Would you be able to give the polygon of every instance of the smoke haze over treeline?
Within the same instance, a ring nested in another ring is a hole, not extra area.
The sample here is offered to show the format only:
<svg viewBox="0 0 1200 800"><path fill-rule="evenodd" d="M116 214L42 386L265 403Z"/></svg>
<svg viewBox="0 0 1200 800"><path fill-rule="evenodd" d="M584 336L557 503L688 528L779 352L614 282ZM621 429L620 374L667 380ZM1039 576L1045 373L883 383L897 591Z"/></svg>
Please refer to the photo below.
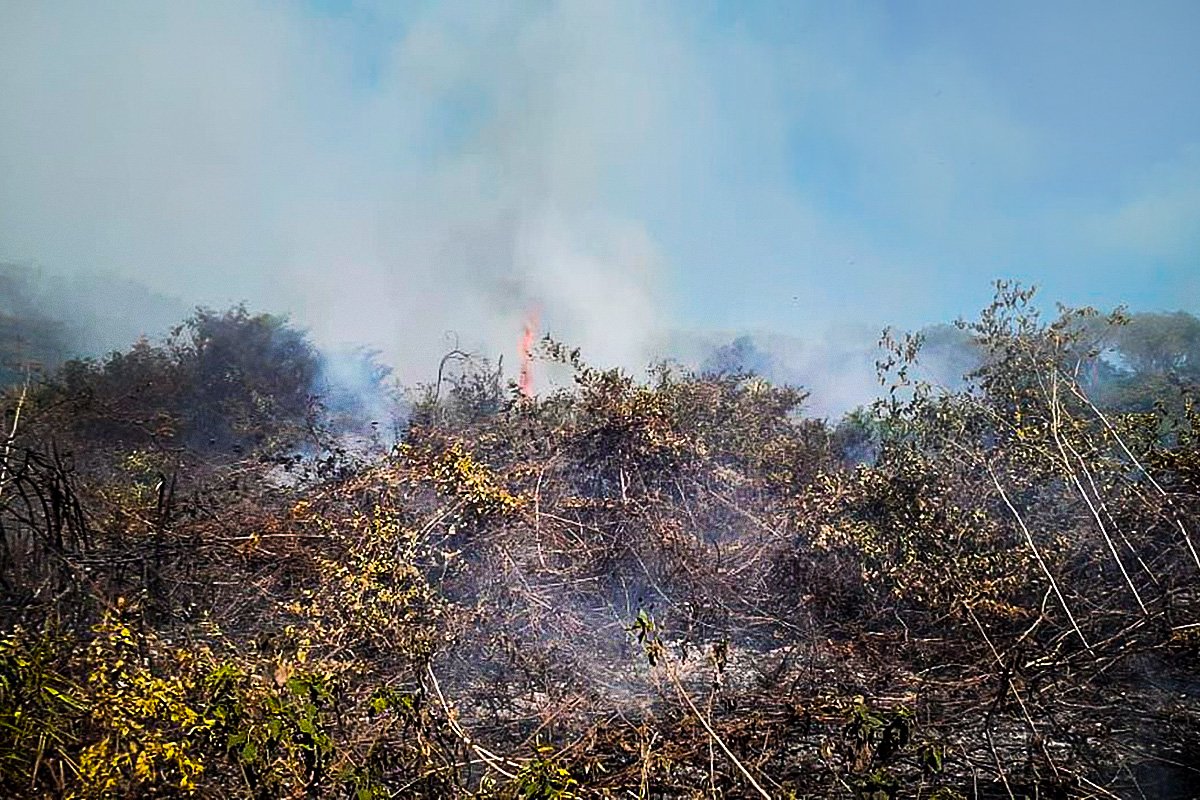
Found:
<svg viewBox="0 0 1200 800"><path fill-rule="evenodd" d="M91 350L103 350L131 333L153 333L184 308L238 303L290 316L326 348L355 342L378 348L403 381L428 380L454 331L462 347L514 363L523 318L536 307L545 329L596 362L636 369L667 354L675 329L766 330L807 343L787 349L799 375L829 378L828 410L857 401L871 375L841 374L862 356L838 357L846 339L870 341L884 323L916 328L972 313L986 303L991 279L1001 274L1044 285L1048 297L1067 302L1159 308L1193 299L1198 115L1188 97L1188 7L1162 3L1137 16L1115 8L1038 12L1021 6L1005 21L928 4L829 11L807 6L602 3L501 4L461 2L393 8L372 2L66 4L0 3L0 259L42 270L96 308ZM1061 71L1056 40L1087 20L1091 36L1068 36L1079 71ZM99 290L105 280L139 281L141 290ZM159 314L136 297L166 297Z"/></svg>
<svg viewBox="0 0 1200 800"><path fill-rule="evenodd" d="M98 6L82 3L57 7L6 5L0 36L0 170L0 251L11 259L67 274L102 272L135 279L181 302L222 306L239 301L293 315L324 344L352 341L380 345L406 378L428 377L452 329L466 347L511 352L528 306L543 303L549 324L606 362L637 363L659 318L656 300L659 255L640 223L603 210L604 174L656 146L642 141L670 87L646 80L653 27L626 41L612 33L588 47L587 40L607 27L625 29L617 7L506 15L482 5L470 10L429 13L401 32L364 79L343 21L306 19L296 8L238 3ZM626 68L611 75L602 68L619 60ZM623 40L624 54L608 50Z"/></svg>
<svg viewBox="0 0 1200 800"><path fill-rule="evenodd" d="M138 340L156 347L195 318L197 310L178 299L155 293L135 281L82 273L63 277L10 264L0 264L0 387L22 383L28 376L51 377L66 361L79 358L99 360L128 350ZM806 338L769 331L668 330L647 354L645 363L627 368L635 378L646 377L646 370L662 362L702 375L746 375L805 390L804 415L833 422L887 394L879 366L884 355L879 328L845 325ZM571 372L526 340L533 358L527 376L521 363L503 361L503 353L460 351L457 336L442 339L441 361L412 376L397 375L385 352L361 343L321 348L315 355L319 368L307 389L351 428L396 424L406 413L404 395L443 378L451 381L491 372L516 388L546 392L571 385ZM1200 379L1200 319L1184 311L1165 313L1119 311L1115 322L1106 315L1089 318L1087 335L1096 355L1082 379L1103 401L1128 410L1148 409L1170 383ZM967 377L986 363L977 341L958 324L942 323L919 328L920 348L910 376L944 390L962 390ZM269 313L285 329L309 341L311 334L282 315ZM233 306L228 310L200 310L200 317L246 313ZM903 336L889 326L882 335Z"/></svg>

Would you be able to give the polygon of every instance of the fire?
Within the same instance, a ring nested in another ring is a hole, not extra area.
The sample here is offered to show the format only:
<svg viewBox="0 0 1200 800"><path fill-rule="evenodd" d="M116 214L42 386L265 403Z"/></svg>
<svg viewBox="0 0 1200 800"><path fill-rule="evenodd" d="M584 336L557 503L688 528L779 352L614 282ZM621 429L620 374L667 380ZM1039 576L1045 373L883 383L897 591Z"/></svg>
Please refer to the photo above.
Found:
<svg viewBox="0 0 1200 800"><path fill-rule="evenodd" d="M538 327L538 315L536 310L530 310L525 319L519 348L520 366L518 377L518 388L522 396L528 398L533 396L532 382L533 378L532 369L532 350Z"/></svg>

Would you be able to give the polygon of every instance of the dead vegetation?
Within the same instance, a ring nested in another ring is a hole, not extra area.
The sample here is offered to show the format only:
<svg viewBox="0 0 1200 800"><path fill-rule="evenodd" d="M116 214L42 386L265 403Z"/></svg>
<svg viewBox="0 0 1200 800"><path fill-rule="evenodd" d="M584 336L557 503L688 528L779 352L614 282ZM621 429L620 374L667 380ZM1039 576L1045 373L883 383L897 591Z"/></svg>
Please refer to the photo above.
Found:
<svg viewBox="0 0 1200 800"><path fill-rule="evenodd" d="M9 796L402 797L854 797L858 798L1187 797L1200 782L1199 598L1200 414L1178 397L1149 412L1095 406L1084 367L1097 357L1094 317L1076 312L1043 324L1020 289L1005 287L968 333L987 358L966 389L942 392L910 380L915 341L885 339L891 399L835 428L801 416L804 393L739 375L694 375L663 367L643 382L583 365L576 354L547 342L544 355L574 368L575 388L530 400L504 386L498 371L468 371L416 404L403 442L374 458L339 455L297 393L306 351L288 338L293 374L271 375L274 322L245 315L206 318L209 333L173 350L145 346L118 364L76 365L63 381L31 391L6 449L0 503L3 641L0 645L0 789ZM254 382L198 380L221 418L195 408L186 389L200 375L246 375ZM235 369L218 370L203 337L218 334ZM852 464L844 454L867 443L874 457Z"/></svg>

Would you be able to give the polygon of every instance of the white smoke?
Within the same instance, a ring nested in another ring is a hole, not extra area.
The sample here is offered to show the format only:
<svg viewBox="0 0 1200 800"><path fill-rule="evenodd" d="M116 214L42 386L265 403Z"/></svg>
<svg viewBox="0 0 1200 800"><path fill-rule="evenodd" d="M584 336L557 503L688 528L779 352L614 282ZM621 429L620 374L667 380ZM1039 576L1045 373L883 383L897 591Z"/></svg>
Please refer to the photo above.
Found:
<svg viewBox="0 0 1200 800"><path fill-rule="evenodd" d="M677 99L692 92L686 67L673 59L671 30L646 7L616 2L501 7L491 3L451 3L399 21L382 8L359 7L385 42L362 43L358 28L293 5L242 2L93 4L0 4L0 230L0 258L68 274L110 273L143 282L154 291L217 307L245 299L253 308L290 313L325 346L353 342L379 346L402 380L428 380L453 330L463 346L491 357L514 351L527 308L540 304L547 327L601 363L642 367L658 326L660 255L644 225L613 210L622 175L639 175L681 133Z"/></svg>

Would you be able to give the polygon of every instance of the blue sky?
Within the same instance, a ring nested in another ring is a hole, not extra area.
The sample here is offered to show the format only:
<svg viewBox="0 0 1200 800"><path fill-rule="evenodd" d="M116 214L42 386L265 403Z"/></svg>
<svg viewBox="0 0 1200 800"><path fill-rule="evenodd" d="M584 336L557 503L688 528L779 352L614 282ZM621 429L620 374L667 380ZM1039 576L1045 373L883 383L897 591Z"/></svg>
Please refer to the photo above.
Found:
<svg viewBox="0 0 1200 800"><path fill-rule="evenodd" d="M668 233L673 252L688 252L684 298L720 316L738 298L737 323L752 324L757 316L783 327L813 294L854 314L881 312L905 322L968 313L986 301L991 277L1016 277L1045 286L1046 296L1068 302L1196 307L1200 297L1200 203L1197 143L1200 139L1200 47L1200 5L909 2L888 4L721 4L703 25L708 39L728 48L730 40L745 42L741 61L706 53L727 117L717 176L692 200L708 231L707 242L692 236L689 219ZM796 309L779 301L799 296ZM754 130L761 119L776 130Z"/></svg>
<svg viewBox="0 0 1200 800"><path fill-rule="evenodd" d="M817 337L847 325L911 327L972 313L989 300L992 280L1004 276L1042 285L1047 301L1200 311L1200 3L692 2L383 3L360 0L33 4L0 0L0 204L0 257L60 270L119 273L194 302L240 301L291 313L325 340L368 340L385 348L406 375L423 373L451 331L487 352L510 350L527 308L538 306L547 325L605 362L636 364L669 329L754 329Z"/></svg>

